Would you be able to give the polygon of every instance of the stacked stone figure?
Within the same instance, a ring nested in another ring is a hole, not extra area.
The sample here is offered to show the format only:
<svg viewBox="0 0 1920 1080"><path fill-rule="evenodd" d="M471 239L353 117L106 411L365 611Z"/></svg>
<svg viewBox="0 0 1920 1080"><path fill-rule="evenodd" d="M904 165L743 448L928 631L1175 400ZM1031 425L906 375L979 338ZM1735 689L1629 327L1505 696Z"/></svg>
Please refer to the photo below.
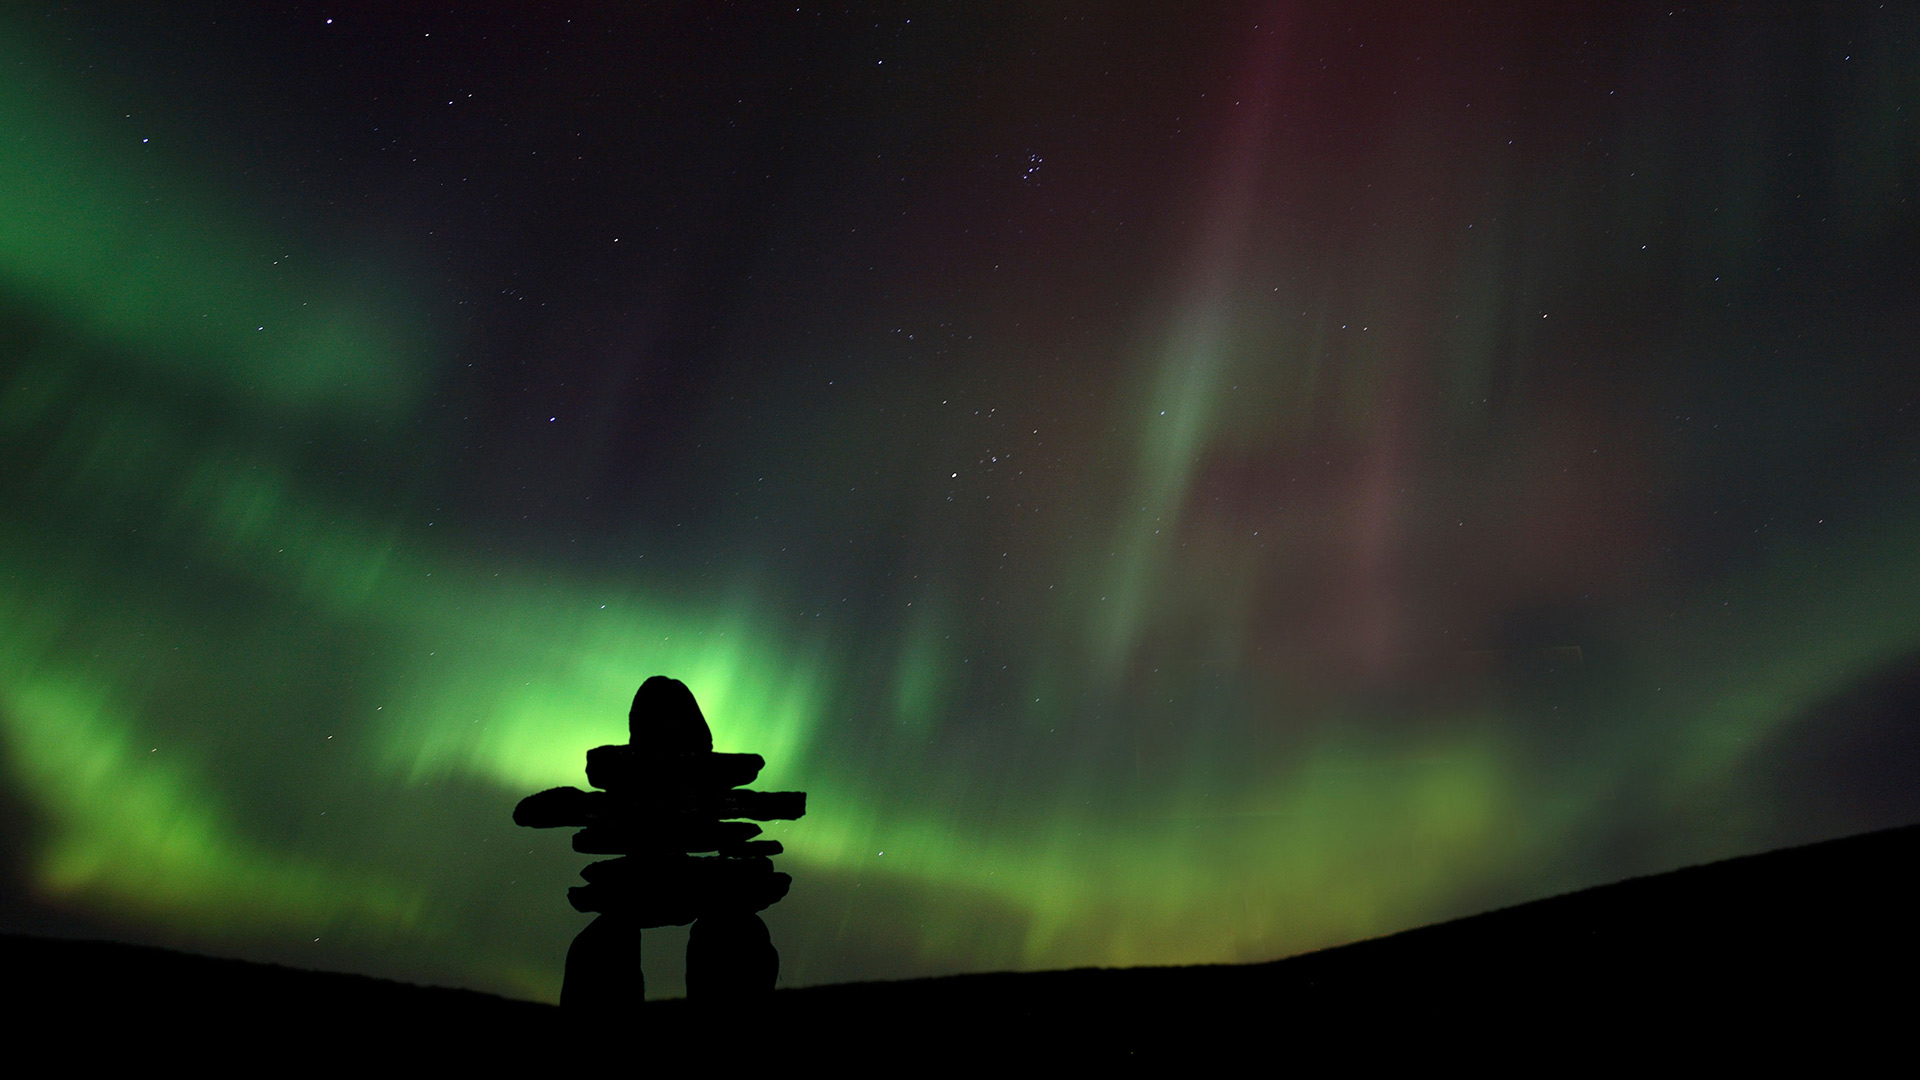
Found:
<svg viewBox="0 0 1920 1080"><path fill-rule="evenodd" d="M805 793L745 791L765 765L760 755L714 753L710 729L690 690L677 680L655 675L638 688L629 716L630 742L589 749L585 775L594 792L563 786L523 798L513 813L516 824L537 828L579 827L572 844L576 852L619 856L588 865L581 873L587 884L569 889L569 902L582 913L599 913L569 948L561 1005L595 1011L638 1006L644 999L639 936L644 928L692 923L686 957L686 982L689 999L733 998L772 991L778 972L778 954L758 913L785 896L792 878L773 869L771 857L783 851L779 841L758 839L759 821L800 818L805 812Z"/></svg>

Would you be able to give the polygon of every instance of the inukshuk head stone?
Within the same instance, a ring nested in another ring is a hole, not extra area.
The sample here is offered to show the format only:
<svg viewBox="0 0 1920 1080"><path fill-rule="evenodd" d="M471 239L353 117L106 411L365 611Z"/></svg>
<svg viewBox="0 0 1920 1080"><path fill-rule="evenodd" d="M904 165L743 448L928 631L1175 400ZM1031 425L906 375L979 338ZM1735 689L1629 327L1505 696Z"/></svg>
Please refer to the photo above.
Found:
<svg viewBox="0 0 1920 1080"><path fill-rule="evenodd" d="M629 714L629 743L591 748L586 755L586 780L597 792L562 786L526 797L514 810L515 823L533 828L579 827L572 844L577 852L620 856L589 864L581 873L587 884L569 889L569 902L582 913L600 913L569 948L561 1005L596 1010L639 1005L645 998L639 958L641 929L691 923L685 979L689 998L728 998L772 991L778 970L778 956L758 912L786 896L792 878L773 869L771 857L783 851L779 841L757 839L760 821L800 818L805 812L805 793L745 791L766 763L759 755L714 753L710 729L690 690L677 680L655 675L640 687Z"/></svg>

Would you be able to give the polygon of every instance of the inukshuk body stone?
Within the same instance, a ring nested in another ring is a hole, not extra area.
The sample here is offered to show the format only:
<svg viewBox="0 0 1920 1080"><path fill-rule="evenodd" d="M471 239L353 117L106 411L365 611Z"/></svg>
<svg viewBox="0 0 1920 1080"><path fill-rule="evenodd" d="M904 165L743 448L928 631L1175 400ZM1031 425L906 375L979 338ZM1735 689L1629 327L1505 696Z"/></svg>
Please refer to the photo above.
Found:
<svg viewBox="0 0 1920 1080"><path fill-rule="evenodd" d="M786 896L791 876L774 871L770 857L783 851L778 841L756 839L762 828L750 822L803 817L805 793L745 791L766 764L760 755L714 753L710 729L690 690L677 680L655 675L640 686L629 715L630 742L590 749L586 756L587 781L597 792L561 786L524 798L513 811L516 824L538 828L579 827L572 844L577 852L620 856L589 864L581 873L587 884L569 889L569 900L580 912L600 914L569 947L561 1005L596 1010L636 1006L645 999L639 958L641 929L691 923L685 979L689 998L727 998L772 991L778 973L778 956L758 912Z"/></svg>

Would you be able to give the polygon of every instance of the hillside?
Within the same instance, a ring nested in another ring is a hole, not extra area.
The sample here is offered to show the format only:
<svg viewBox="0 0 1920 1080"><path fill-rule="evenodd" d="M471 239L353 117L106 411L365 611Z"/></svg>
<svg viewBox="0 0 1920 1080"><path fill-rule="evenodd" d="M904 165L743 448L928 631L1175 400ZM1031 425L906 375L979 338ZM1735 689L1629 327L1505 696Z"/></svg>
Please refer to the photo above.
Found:
<svg viewBox="0 0 1920 1080"><path fill-rule="evenodd" d="M1820 1040L1830 1028L1854 1043L1898 1037L1865 1019L1908 1000L1920 936L1913 918L1918 825L1639 878L1265 964L987 974L784 990L751 1015L717 1016L681 1000L650 1004L639 1041L676 1059L718 1046L731 1061L758 1045L776 1056L821 1060L923 1055L982 1060L1037 1054L1084 1060L1204 1056L1250 1048L1305 1056L1416 1057L1429 1051L1501 1053L1541 1039L1616 1054L1676 1035L1703 1051L1759 1050L1777 1039ZM4 936L0 954L23 996L8 1025L34 1041L84 1046L90 1055L247 1060L266 1050L337 1059L384 1057L434 1063L529 1067L616 1052L604 1030L587 1039L553 1007L469 992L197 956L138 946Z"/></svg>

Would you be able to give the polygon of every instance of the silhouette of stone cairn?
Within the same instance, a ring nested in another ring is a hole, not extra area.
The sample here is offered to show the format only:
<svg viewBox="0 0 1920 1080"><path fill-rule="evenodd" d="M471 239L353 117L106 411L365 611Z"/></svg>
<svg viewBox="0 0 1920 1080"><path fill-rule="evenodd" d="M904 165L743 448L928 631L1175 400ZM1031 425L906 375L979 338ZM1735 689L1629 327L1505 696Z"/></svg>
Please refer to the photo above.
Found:
<svg viewBox="0 0 1920 1080"><path fill-rule="evenodd" d="M770 858L783 850L779 841L756 839L763 829L750 822L799 818L805 814L805 793L745 791L766 764L759 754L714 753L711 732L691 691L678 680L655 675L640 686L629 713L629 743L591 748L586 755L586 780L597 792L559 786L524 798L513 811L516 824L536 828L579 827L572 844L576 852L620 856L589 864L581 873L588 884L569 888L569 900L577 911L600 914L569 947L561 1005L595 1010L635 1007L645 1000L639 959L641 929L692 923L686 958L686 982L689 999L734 998L773 990L779 959L759 912L786 896L792 877L774 870Z"/></svg>

